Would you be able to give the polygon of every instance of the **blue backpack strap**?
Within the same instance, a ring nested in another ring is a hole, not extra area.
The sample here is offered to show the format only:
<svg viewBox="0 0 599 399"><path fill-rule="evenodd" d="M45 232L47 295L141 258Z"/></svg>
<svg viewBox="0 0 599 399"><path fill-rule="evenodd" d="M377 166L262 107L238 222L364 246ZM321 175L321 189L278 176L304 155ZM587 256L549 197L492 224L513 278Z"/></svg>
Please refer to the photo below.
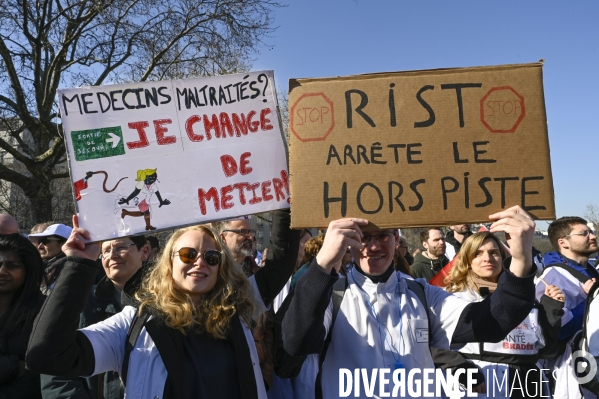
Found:
<svg viewBox="0 0 599 399"><path fill-rule="evenodd" d="M127 376L129 360L131 353L140 334L145 324L149 317L148 313L141 313L137 312L131 324L128 332L126 341L125 346L125 352L122 367L121 379L124 387L126 385Z"/></svg>

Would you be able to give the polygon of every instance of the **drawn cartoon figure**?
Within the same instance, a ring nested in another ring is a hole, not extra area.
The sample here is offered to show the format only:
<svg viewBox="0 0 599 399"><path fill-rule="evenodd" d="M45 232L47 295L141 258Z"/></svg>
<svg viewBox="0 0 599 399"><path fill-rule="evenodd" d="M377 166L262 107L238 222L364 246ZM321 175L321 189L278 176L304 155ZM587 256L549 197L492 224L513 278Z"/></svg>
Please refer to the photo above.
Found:
<svg viewBox="0 0 599 399"><path fill-rule="evenodd" d="M125 219L125 216L139 217L143 216L146 223L145 230L155 230L156 228L151 225L150 216L150 201L153 194L156 194L156 196L159 201L159 207L172 203L167 199L163 199L158 190L158 186L156 185L157 177L156 169L144 169L137 171L136 186L132 193L126 198L120 198L118 202L119 205L125 204L129 205L130 200L135 199L135 205L138 207L139 211L130 211L126 209L122 209L121 214L121 218Z"/></svg>
<svg viewBox="0 0 599 399"><path fill-rule="evenodd" d="M81 192L89 187L87 183L90 178L95 174L104 174L103 191L107 193L110 193L114 191L122 180L127 179L127 177L121 178L111 190L107 189L106 185L108 178L107 172L103 171L97 171L93 172L89 170L86 174L85 178L79 180L73 183L75 192L76 200L78 201L82 199Z"/></svg>

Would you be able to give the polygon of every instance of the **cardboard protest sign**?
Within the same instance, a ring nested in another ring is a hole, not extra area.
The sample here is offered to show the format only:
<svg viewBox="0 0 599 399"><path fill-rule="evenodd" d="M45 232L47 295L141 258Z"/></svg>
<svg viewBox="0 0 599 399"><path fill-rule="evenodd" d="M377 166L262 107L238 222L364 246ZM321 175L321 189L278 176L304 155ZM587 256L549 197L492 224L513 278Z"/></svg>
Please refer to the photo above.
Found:
<svg viewBox="0 0 599 399"><path fill-rule="evenodd" d="M363 217L383 228L483 222L488 220L488 215L518 204L539 219L555 219L555 210L542 79L542 64L532 64L371 74L345 77L314 79L291 79L289 88L291 193L293 200L292 224L293 228L324 227L332 220L344 217Z"/></svg>
<svg viewBox="0 0 599 399"><path fill-rule="evenodd" d="M279 209L289 206L289 191L286 152L279 123L273 71L197 79L138 83L59 90L59 101L80 224L91 232L93 240L99 240Z"/></svg>

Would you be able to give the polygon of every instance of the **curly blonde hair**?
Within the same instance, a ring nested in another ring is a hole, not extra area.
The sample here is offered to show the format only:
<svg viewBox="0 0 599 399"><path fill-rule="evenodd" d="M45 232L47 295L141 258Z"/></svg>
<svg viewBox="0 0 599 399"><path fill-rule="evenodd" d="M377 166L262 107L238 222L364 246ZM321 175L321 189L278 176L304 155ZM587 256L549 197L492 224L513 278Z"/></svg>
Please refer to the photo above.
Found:
<svg viewBox="0 0 599 399"><path fill-rule="evenodd" d="M471 282L473 273L471 267L472 262L476 255L479 249L487 239L492 239L498 246L502 259L507 258L507 253L501 241L491 232L486 231L476 233L467 238L462 245L456 262L449 275L444 281L447 291L451 293L459 292L465 290L467 286L472 286Z"/></svg>
<svg viewBox="0 0 599 399"><path fill-rule="evenodd" d="M311 238L306 242L304 252L304 256L301 262L303 264L307 262L311 262L316 256L322 247L324 240L324 235L318 235L318 236Z"/></svg>
<svg viewBox="0 0 599 399"><path fill-rule="evenodd" d="M140 303L139 311L145 310L154 315L163 319L167 326L179 330L184 334L186 329L194 326L218 339L225 339L228 333L232 317L237 313L247 325L250 325L255 306L249 282L241 270L235 263L229 251L215 232L206 225L198 225L177 230L170 236L161 256L152 270L144 279L140 290L135 294ZM178 287L173 278L173 250L176 243L181 236L190 231L199 231L210 236L216 242L216 249L224 253L218 271L217 281L213 289L204 295L199 305L194 305L190 294Z"/></svg>

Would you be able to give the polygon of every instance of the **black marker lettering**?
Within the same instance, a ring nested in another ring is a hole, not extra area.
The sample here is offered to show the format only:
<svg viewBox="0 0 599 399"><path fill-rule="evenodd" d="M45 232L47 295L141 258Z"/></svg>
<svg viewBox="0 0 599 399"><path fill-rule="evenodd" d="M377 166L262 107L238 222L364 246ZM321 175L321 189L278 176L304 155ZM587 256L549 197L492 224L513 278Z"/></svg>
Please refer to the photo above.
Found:
<svg viewBox="0 0 599 399"><path fill-rule="evenodd" d="M451 89L455 89L456 91L458 109L459 117L459 124L462 129L465 125L464 122L463 112L462 95L462 91L461 93L462 88L478 88L482 87L482 83L459 83L455 84L442 84L441 87L442 90Z"/></svg>
<svg viewBox="0 0 599 399"><path fill-rule="evenodd" d="M414 147L420 147L423 145L419 143L412 143L407 145L407 160L408 164L419 164L423 162L421 159L412 159L413 155L420 155L422 151L413 150Z"/></svg>
<svg viewBox="0 0 599 399"><path fill-rule="evenodd" d="M403 193L403 187L399 182L393 181L389 181L388 185L389 199L389 213L393 213L394 203L394 201L398 204L401 209L401 210L405 212L405 207L399 198L400 198ZM393 195L393 186L398 187L398 191L397 195Z"/></svg>
<svg viewBox="0 0 599 399"><path fill-rule="evenodd" d="M121 108L119 107L117 108L116 104L118 100L115 98L114 97L115 94L118 94L124 92L121 90L112 90L110 93L110 101L112 104L112 109L115 111L121 111L125 109L126 108Z"/></svg>
<svg viewBox="0 0 599 399"><path fill-rule="evenodd" d="M465 203L465 208L468 209L469 209L469 184L468 186L469 181L468 176L469 176L469 172L465 172L464 175L464 179L465 197L464 195Z"/></svg>
<svg viewBox="0 0 599 399"><path fill-rule="evenodd" d="M168 87L164 86L158 88L158 94L166 100L160 102L160 104L166 104L170 103L171 99L171 97L168 93ZM166 91L166 93L164 92L162 91Z"/></svg>
<svg viewBox="0 0 599 399"><path fill-rule="evenodd" d="M382 193L379 188L375 185L371 183L363 183L360 187L357 193L357 199L356 197L358 207L360 211L366 214L375 214L379 212L382 208L384 204L384 201ZM374 210L369 211L364 208L362 204L361 196L363 191L366 187L372 187L378 195L379 199L379 203L378 207Z"/></svg>
<svg viewBox="0 0 599 399"><path fill-rule="evenodd" d="M418 203L414 206L410 206L409 209L411 211L417 211L421 209L423 205L423 199L422 195L418 192L417 186L426 182L425 179L420 179L415 181L410 184L410 187L418 199Z"/></svg>
<svg viewBox="0 0 599 399"><path fill-rule="evenodd" d="M209 92L210 106L213 106L218 105L218 102L216 98L216 89L213 87L209 87Z"/></svg>
<svg viewBox="0 0 599 399"><path fill-rule="evenodd" d="M150 102L154 104L156 106L158 106L158 94L156 88L152 88L150 93L149 89L145 89L145 93L146 105L148 107L150 107ZM180 102L179 104L179 110L180 108Z"/></svg>
<svg viewBox="0 0 599 399"><path fill-rule="evenodd" d="M382 158L382 147L380 143L376 142L372 144L371 149L371 162L374 164L385 164L388 162L386 161L382 161L378 160L378 158Z"/></svg>
<svg viewBox="0 0 599 399"><path fill-rule="evenodd" d="M80 114L84 113L82 111L81 104L79 98L80 97L76 94L70 99L64 95L62 96L64 108L65 110L65 116L69 115L68 114L67 102L71 103L76 100L77 102Z"/></svg>
<svg viewBox="0 0 599 399"><path fill-rule="evenodd" d="M395 163L398 164L399 162L399 155L398 148L406 148L406 145L404 144L391 144L387 145L388 148L392 148L394 149Z"/></svg>
<svg viewBox="0 0 599 399"><path fill-rule="evenodd" d="M182 92L179 88L176 88L176 93L178 105L179 110L181 110L181 98L183 95L186 108L189 109L189 103L187 99L187 88L184 88ZM146 96L147 98L147 94L146 92Z"/></svg>
<svg viewBox="0 0 599 399"><path fill-rule="evenodd" d="M352 150L353 152L351 145L346 145L344 148L344 165L347 164L347 158L349 157L353 163L354 164L356 164L357 163L354 157L353 158Z"/></svg>
<svg viewBox="0 0 599 399"><path fill-rule="evenodd" d="M457 191L459 187L459 182L454 178L449 176L445 176L441 180L443 199L444 210L447 210L448 208L447 194L452 193ZM454 184L452 188L450 189L445 186L445 181L450 181Z"/></svg>
<svg viewBox="0 0 599 399"><path fill-rule="evenodd" d="M361 162L361 160L363 157L366 164L370 164L370 162L367 156L366 151L366 147L365 147L362 145L358 145L357 148L358 164L362 163Z"/></svg>
<svg viewBox="0 0 599 399"><path fill-rule="evenodd" d="M473 142L474 158L475 163L494 163L498 162L494 159L483 159L479 158L479 155L482 155L488 153L486 152L488 151L477 148L480 146L485 146L491 142L488 141L482 141L478 142Z"/></svg>
<svg viewBox="0 0 599 399"><path fill-rule="evenodd" d="M396 114L394 98L394 92L393 87L395 86L395 82L390 84L389 95L389 102L390 120L390 124L391 128L396 126Z"/></svg>
<svg viewBox="0 0 599 399"><path fill-rule="evenodd" d="M544 176L533 176L531 177L526 177L522 178L521 187L521 205L524 210L528 212L536 210L546 210L546 207L541 205L529 205L531 206L526 205L526 195L536 195L540 193L537 191L526 191L526 183L529 181L540 180L544 180Z"/></svg>
<svg viewBox="0 0 599 399"><path fill-rule="evenodd" d="M500 181L501 183L501 209L505 208L506 201L505 196L506 181L517 181L520 179L517 177L506 177L504 178L494 178L494 181Z"/></svg>
<svg viewBox="0 0 599 399"><path fill-rule="evenodd" d="M85 113L89 113L89 114L99 112L96 110L90 110L88 109L88 105L92 105L94 103L91 101L86 101L85 97L89 97L93 96L93 93L85 93L81 95L81 100L83 104L83 108Z"/></svg>
<svg viewBox="0 0 599 399"><path fill-rule="evenodd" d="M230 86L231 88L232 84L228 84L230 85L225 86L225 88L227 91L227 92L229 99L229 103L233 103L237 101L232 97L230 90Z"/></svg>
<svg viewBox="0 0 599 399"><path fill-rule="evenodd" d="M415 128L419 128L431 126L435 123L435 114L433 110L430 106L422 97L422 92L429 90L434 90L434 86L426 85L419 90L416 97L420 104L428 111L429 115L429 119L425 121L417 122L413 123Z"/></svg>
<svg viewBox="0 0 599 399"><path fill-rule="evenodd" d="M256 98L261 94L261 90L260 89L255 87L255 84L256 86L258 82L254 81L252 81L249 86L250 90L254 92L255 93L250 96L251 99L255 99Z"/></svg>
<svg viewBox="0 0 599 399"><path fill-rule="evenodd" d="M479 208L480 207L485 207L492 204L493 200L493 198L489 191L486 187L486 183L487 183L493 180L489 177L484 177L479 180L478 184L485 194L486 198L485 201L478 204L475 204L475 207Z"/></svg>
<svg viewBox="0 0 599 399"><path fill-rule="evenodd" d="M453 142L453 149L454 159L454 163L467 163L470 161L467 159L460 159L458 144L458 142Z"/></svg>
<svg viewBox="0 0 599 399"><path fill-rule="evenodd" d="M356 109L355 107L355 112L363 118L370 126L374 127L376 126L374 122L366 113L362 111L364 107L368 104L368 98L365 92L355 89L345 91L346 106L347 128L353 128L352 111L351 94L358 94L360 97L360 104Z"/></svg>
<svg viewBox="0 0 599 399"><path fill-rule="evenodd" d="M249 82L246 81L241 84L240 93L241 94L240 98L243 99L241 100L251 98L247 95L244 96L244 91L246 91L246 86L248 86Z"/></svg>
<svg viewBox="0 0 599 399"><path fill-rule="evenodd" d="M136 91L133 89L125 89L122 96L122 101L126 108L129 109L134 109L136 108L134 105L130 105L126 100L126 96L131 93L133 93Z"/></svg>
<svg viewBox="0 0 599 399"><path fill-rule="evenodd" d="M342 184L341 197L329 197L329 186L328 182L324 182L324 197L323 195L324 212L325 218L329 218L329 203L337 202L341 202L341 216L345 217L347 210L347 183L345 182Z"/></svg>
<svg viewBox="0 0 599 399"><path fill-rule="evenodd" d="M102 92L97 92L97 97L101 112L104 113L110 110L111 105L110 98L106 93ZM102 97L107 100L107 104L105 109L102 102Z"/></svg>
<svg viewBox="0 0 599 399"><path fill-rule="evenodd" d="M204 104L200 103L200 106L206 106L208 105L208 101L206 93L207 85L205 85L199 90L202 94L204 100Z"/></svg>
<svg viewBox="0 0 599 399"><path fill-rule="evenodd" d="M219 85L219 106L223 104L223 101L226 105L228 103L227 100L225 92L221 85L220 87Z"/></svg>
<svg viewBox="0 0 599 399"><path fill-rule="evenodd" d="M332 157L335 157L339 163L339 165L342 165L341 160L334 145L330 145L327 161L326 165L329 165Z"/></svg>
<svg viewBox="0 0 599 399"><path fill-rule="evenodd" d="M141 92L145 89L141 88L136 88L138 89L134 89L134 93L135 92L138 105L137 104L136 109L140 109L145 108L147 107L143 104L142 103L141 96Z"/></svg>

